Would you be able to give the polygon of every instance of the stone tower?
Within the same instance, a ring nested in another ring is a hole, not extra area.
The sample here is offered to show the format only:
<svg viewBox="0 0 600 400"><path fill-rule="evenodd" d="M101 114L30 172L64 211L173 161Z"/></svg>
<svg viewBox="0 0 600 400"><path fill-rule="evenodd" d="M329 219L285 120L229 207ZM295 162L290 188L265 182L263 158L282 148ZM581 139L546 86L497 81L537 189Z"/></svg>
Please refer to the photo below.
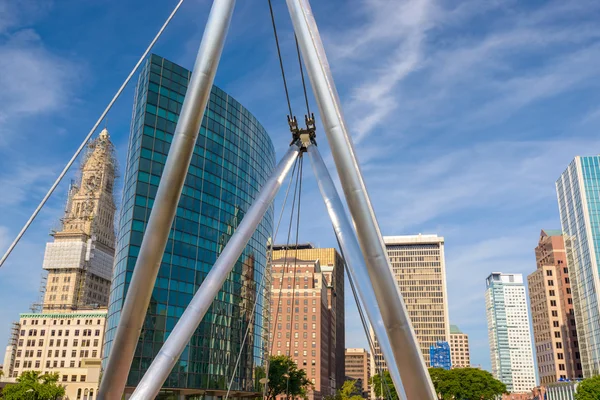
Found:
<svg viewBox="0 0 600 400"><path fill-rule="evenodd" d="M71 185L61 229L53 233L54 241L47 244L44 259L43 268L49 271L47 279L43 310L70 310L82 308L107 306L112 275L115 241L114 225L115 205L113 191L115 176L115 168L114 147L110 140L108 132L105 128L96 139L91 142L81 168L81 179L78 184Z"/></svg>

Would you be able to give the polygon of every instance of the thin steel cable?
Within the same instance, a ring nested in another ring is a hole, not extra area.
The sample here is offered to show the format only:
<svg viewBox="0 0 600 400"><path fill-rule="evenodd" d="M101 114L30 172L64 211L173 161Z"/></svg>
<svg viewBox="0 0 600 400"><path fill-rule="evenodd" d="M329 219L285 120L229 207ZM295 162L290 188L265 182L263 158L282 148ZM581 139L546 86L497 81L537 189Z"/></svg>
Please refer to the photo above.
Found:
<svg viewBox="0 0 600 400"><path fill-rule="evenodd" d="M291 235L293 224L293 219L295 208L296 200L296 196L298 188L298 174L296 177L296 182L293 197L292 207L290 215L290 219L286 243L287 243L284 253L284 263L280 280L280 289L278 297L277 306L277 310L275 315L274 324L276 323L279 315L279 307L281 302L283 283L284 272L287 266L287 256L289 249L289 243ZM269 353L272 355L275 338L274 334L270 345L270 349Z"/></svg>
<svg viewBox="0 0 600 400"><path fill-rule="evenodd" d="M256 307L258 303L258 295L252 309L250 321L247 327L234 368L231 379L229 383L225 399L227 400L240 362L242 352L248 336L251 325L254 323L254 318ZM284 212L288 196L293 180L298 159L295 160L289 183L284 197L284 201L282 207L275 230L274 229L273 240L277 236ZM268 255L265 265L265 269L259 287L264 287L265 279L268 270L271 266L272 256L272 244L271 246L271 250Z"/></svg>
<svg viewBox="0 0 600 400"><path fill-rule="evenodd" d="M287 83L282 59L278 37L276 25L271 0L268 0L269 7L271 19L277 51L280 66L284 87L290 117L293 117L292 109L290 100L289 95Z"/></svg>
<svg viewBox="0 0 600 400"><path fill-rule="evenodd" d="M84 148L100 124L121 94L139 67L153 47L185 0L180 0L171 13L156 35L137 62L123 83L98 119L81 144L39 204L0 260L0 267L1 267L35 219L47 201L53 193Z"/></svg>
<svg viewBox="0 0 600 400"><path fill-rule="evenodd" d="M294 314L295 304L294 304L296 289L297 261L298 253L299 231L300 222L301 200L302 188L303 166L303 159L304 159L300 153L299 172L298 176L299 178L298 205L297 211L296 232L295 250L294 263L294 271L292 283L291 315L290 320L290 345L287 356L291 358L291 344L293 339L294 321ZM289 398L289 383L290 377L289 364L288 366L288 370L286 386L286 398Z"/></svg>
<svg viewBox="0 0 600 400"><path fill-rule="evenodd" d="M292 229L296 198L296 194L298 189L298 175L296 175L296 182L294 190L292 205L290 214L290 218L286 242L289 244ZM273 327L277 322L279 314L279 308L281 304L281 299L283 283L283 271L280 280L280 290L277 301L277 305L276 312L275 316L273 320ZM268 357L266 372L266 380L265 385L263 391L263 396L265 399L268 390L268 386L270 367L269 359ZM283 269L284 271L287 264L287 254L290 246L286 246L284 253L284 264ZM269 350L269 358L273 351L273 347L275 339L275 334L273 336L270 343Z"/></svg>
<svg viewBox="0 0 600 400"><path fill-rule="evenodd" d="M338 237L334 234L344 263L344 267L348 278L353 296L356 303L362 325L365 332L369 347L372 353L373 357L375 353L375 348L374 343L371 338L366 320L356 289L352 276L350 273L343 250ZM380 377L381 386L386 388L385 395L387 400L392 400L391 393L388 386L383 384L384 375L383 374L383 370L379 364L377 367Z"/></svg>
<svg viewBox="0 0 600 400"><path fill-rule="evenodd" d="M298 36L294 35L298 61L301 75L303 89L306 106L307 111L307 115L310 119L311 115L308 98L305 80L303 67L302 64L302 59L300 51L298 42L297 37Z"/></svg>

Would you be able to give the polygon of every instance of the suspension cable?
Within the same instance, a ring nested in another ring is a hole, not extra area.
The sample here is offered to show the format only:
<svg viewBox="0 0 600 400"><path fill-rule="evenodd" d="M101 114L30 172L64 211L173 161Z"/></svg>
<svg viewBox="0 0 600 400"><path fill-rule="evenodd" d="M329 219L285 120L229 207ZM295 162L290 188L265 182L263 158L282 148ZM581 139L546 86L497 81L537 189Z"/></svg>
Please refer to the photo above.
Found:
<svg viewBox="0 0 600 400"><path fill-rule="evenodd" d="M247 338L251 327L254 322L255 311L258 303L258 295L255 300L248 325L245 332L231 377L228 385L228 389L224 400L228 399L235 376ZM294 163L289 182L285 195L279 218L272 237L274 241L277 236L282 219L287 202L288 196L294 177L298 160L297 158ZM266 277L271 267L272 257L272 243L271 248L267 255L267 259L265 265L265 269L258 288L262 287L264 288Z"/></svg>
<svg viewBox="0 0 600 400"><path fill-rule="evenodd" d="M299 47L299 45L296 34L295 36L294 34L295 43L296 47L297 55L301 77L303 89L307 112L307 115L310 119L311 115L306 86L304 74L302 59Z"/></svg>
<svg viewBox="0 0 600 400"><path fill-rule="evenodd" d="M281 304L281 300L282 294L284 272L288 264L287 254L288 254L292 228L293 226L293 218L295 209L296 201L296 195L298 190L299 178L298 180L299 174L296 177L295 189L294 190L292 205L288 230L286 243L287 243L284 253L284 263L280 280L280 290L278 296L277 305L277 309L274 320L274 324L276 323L279 315L279 309ZM272 354L275 340L275 335L273 335L270 345L270 349L269 353Z"/></svg>
<svg viewBox="0 0 600 400"><path fill-rule="evenodd" d="M279 314L279 309L281 305L281 301L283 282L283 271L285 270L287 263L287 255L289 250L289 246L286 246L284 252L284 258L283 256L284 263L280 280L280 289L279 294L277 300L275 317L271 320L273 321L273 326L276 326ZM275 338L274 334L270 340L268 353L266 369L265 384L263 387L263 398L266 398L268 390L269 375L270 369L270 361L269 356L273 353L273 349ZM296 180L294 190L289 222L286 243L290 243L291 234L293 223L293 219L296 201L296 196L298 188L298 175L296 175Z"/></svg>
<svg viewBox="0 0 600 400"><path fill-rule="evenodd" d="M280 66L283 82L289 113L290 118L294 116L292 110L285 73L282 59L278 37L276 25L271 0L268 0L269 7L272 24L273 30L277 51Z"/></svg>
<svg viewBox="0 0 600 400"><path fill-rule="evenodd" d="M91 129L81 144L55 181L23 227L0 260L0 268L6 260L37 216L75 161L85 147L93 134L111 109L115 102L120 96L131 79L139 67L151 50L185 0L180 0L135 65L123 83Z"/></svg>
<svg viewBox="0 0 600 400"><path fill-rule="evenodd" d="M298 257L299 228L300 222L301 200L302 188L303 166L303 158L301 153L300 157L299 170L299 180L298 203L296 227L295 253L294 260L294 268L292 284L291 314L290 319L290 345L288 349L288 357L291 357L291 344L293 339L294 321L294 314L295 306L294 302L295 298L296 288L297 263ZM286 398L289 398L289 382L290 378L289 363L288 365L288 369L286 387Z"/></svg>
<svg viewBox="0 0 600 400"><path fill-rule="evenodd" d="M345 269L354 299L356 303L359 314L360 319L368 342L368 344L374 358L375 352L375 346L373 341L369 332L367 323L361 303L359 299L355 285L344 255L338 236L334 234L336 238L344 264ZM386 389L381 391L383 397L385 391L385 395L387 400L391 400L392 398L389 388L387 384L381 386ZM376 363L376 367L378 371L380 378L380 382L383 382L384 377L383 373L383 369L380 364Z"/></svg>

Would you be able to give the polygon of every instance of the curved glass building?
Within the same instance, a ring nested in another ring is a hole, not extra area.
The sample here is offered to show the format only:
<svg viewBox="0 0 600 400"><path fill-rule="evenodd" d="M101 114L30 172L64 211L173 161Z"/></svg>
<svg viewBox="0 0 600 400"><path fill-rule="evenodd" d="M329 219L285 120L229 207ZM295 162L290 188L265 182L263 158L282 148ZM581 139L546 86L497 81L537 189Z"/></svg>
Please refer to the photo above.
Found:
<svg viewBox="0 0 600 400"><path fill-rule="evenodd" d="M275 166L274 147L264 128L241 104L219 88L213 87L184 187L127 383L128 391L137 385L244 215ZM261 286L266 261L266 245L272 233L273 213L272 207L259 226L165 384L165 397L177 394L195 398L206 391L212 395L224 394L232 374L245 332L250 323L250 328L232 388L243 397L253 396L259 390L258 384L265 360L268 338L267 328L269 275ZM166 159L191 72L153 54L145 63L136 88L129 144L107 325L104 360L109 354L123 304ZM252 312L255 301L257 305L253 317Z"/></svg>

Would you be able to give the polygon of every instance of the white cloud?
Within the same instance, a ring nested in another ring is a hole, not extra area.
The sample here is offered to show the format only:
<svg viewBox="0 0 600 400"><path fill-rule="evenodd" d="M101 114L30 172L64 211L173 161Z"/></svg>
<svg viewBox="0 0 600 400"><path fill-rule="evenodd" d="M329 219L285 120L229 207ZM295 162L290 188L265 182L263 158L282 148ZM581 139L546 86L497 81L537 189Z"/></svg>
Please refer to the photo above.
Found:
<svg viewBox="0 0 600 400"><path fill-rule="evenodd" d="M21 2L7 1L0 5L0 81L0 121L1 145L20 133L21 124L25 119L53 112L65 107L73 94L72 90L79 80L81 69L72 61L54 53L45 46L40 37L33 29L23 28L39 14L43 13L50 4L40 5L27 1Z"/></svg>
<svg viewBox="0 0 600 400"><path fill-rule="evenodd" d="M591 77L597 77L600 73L594 66L600 62L600 53L596 45L600 37L600 29L592 16L599 8L597 3L586 2L585 6L578 3L550 2L536 8L514 7L508 2L465 1L454 7L447 2L364 0L358 4L363 18L349 28L326 33L330 63L345 83L351 82L345 108L355 140L360 142L370 135L401 138L408 129L443 128L474 130L506 118L522 107L578 87ZM577 24L569 23L577 17ZM489 22L491 13L495 17Z"/></svg>
<svg viewBox="0 0 600 400"><path fill-rule="evenodd" d="M0 188L2 191L2 196L0 196L0 208L8 209L12 207L21 205L26 201L35 198L43 192L48 189L48 183L56 175L54 169L47 166L34 165L28 164L22 164L13 167L10 171L6 169L0 177Z"/></svg>

